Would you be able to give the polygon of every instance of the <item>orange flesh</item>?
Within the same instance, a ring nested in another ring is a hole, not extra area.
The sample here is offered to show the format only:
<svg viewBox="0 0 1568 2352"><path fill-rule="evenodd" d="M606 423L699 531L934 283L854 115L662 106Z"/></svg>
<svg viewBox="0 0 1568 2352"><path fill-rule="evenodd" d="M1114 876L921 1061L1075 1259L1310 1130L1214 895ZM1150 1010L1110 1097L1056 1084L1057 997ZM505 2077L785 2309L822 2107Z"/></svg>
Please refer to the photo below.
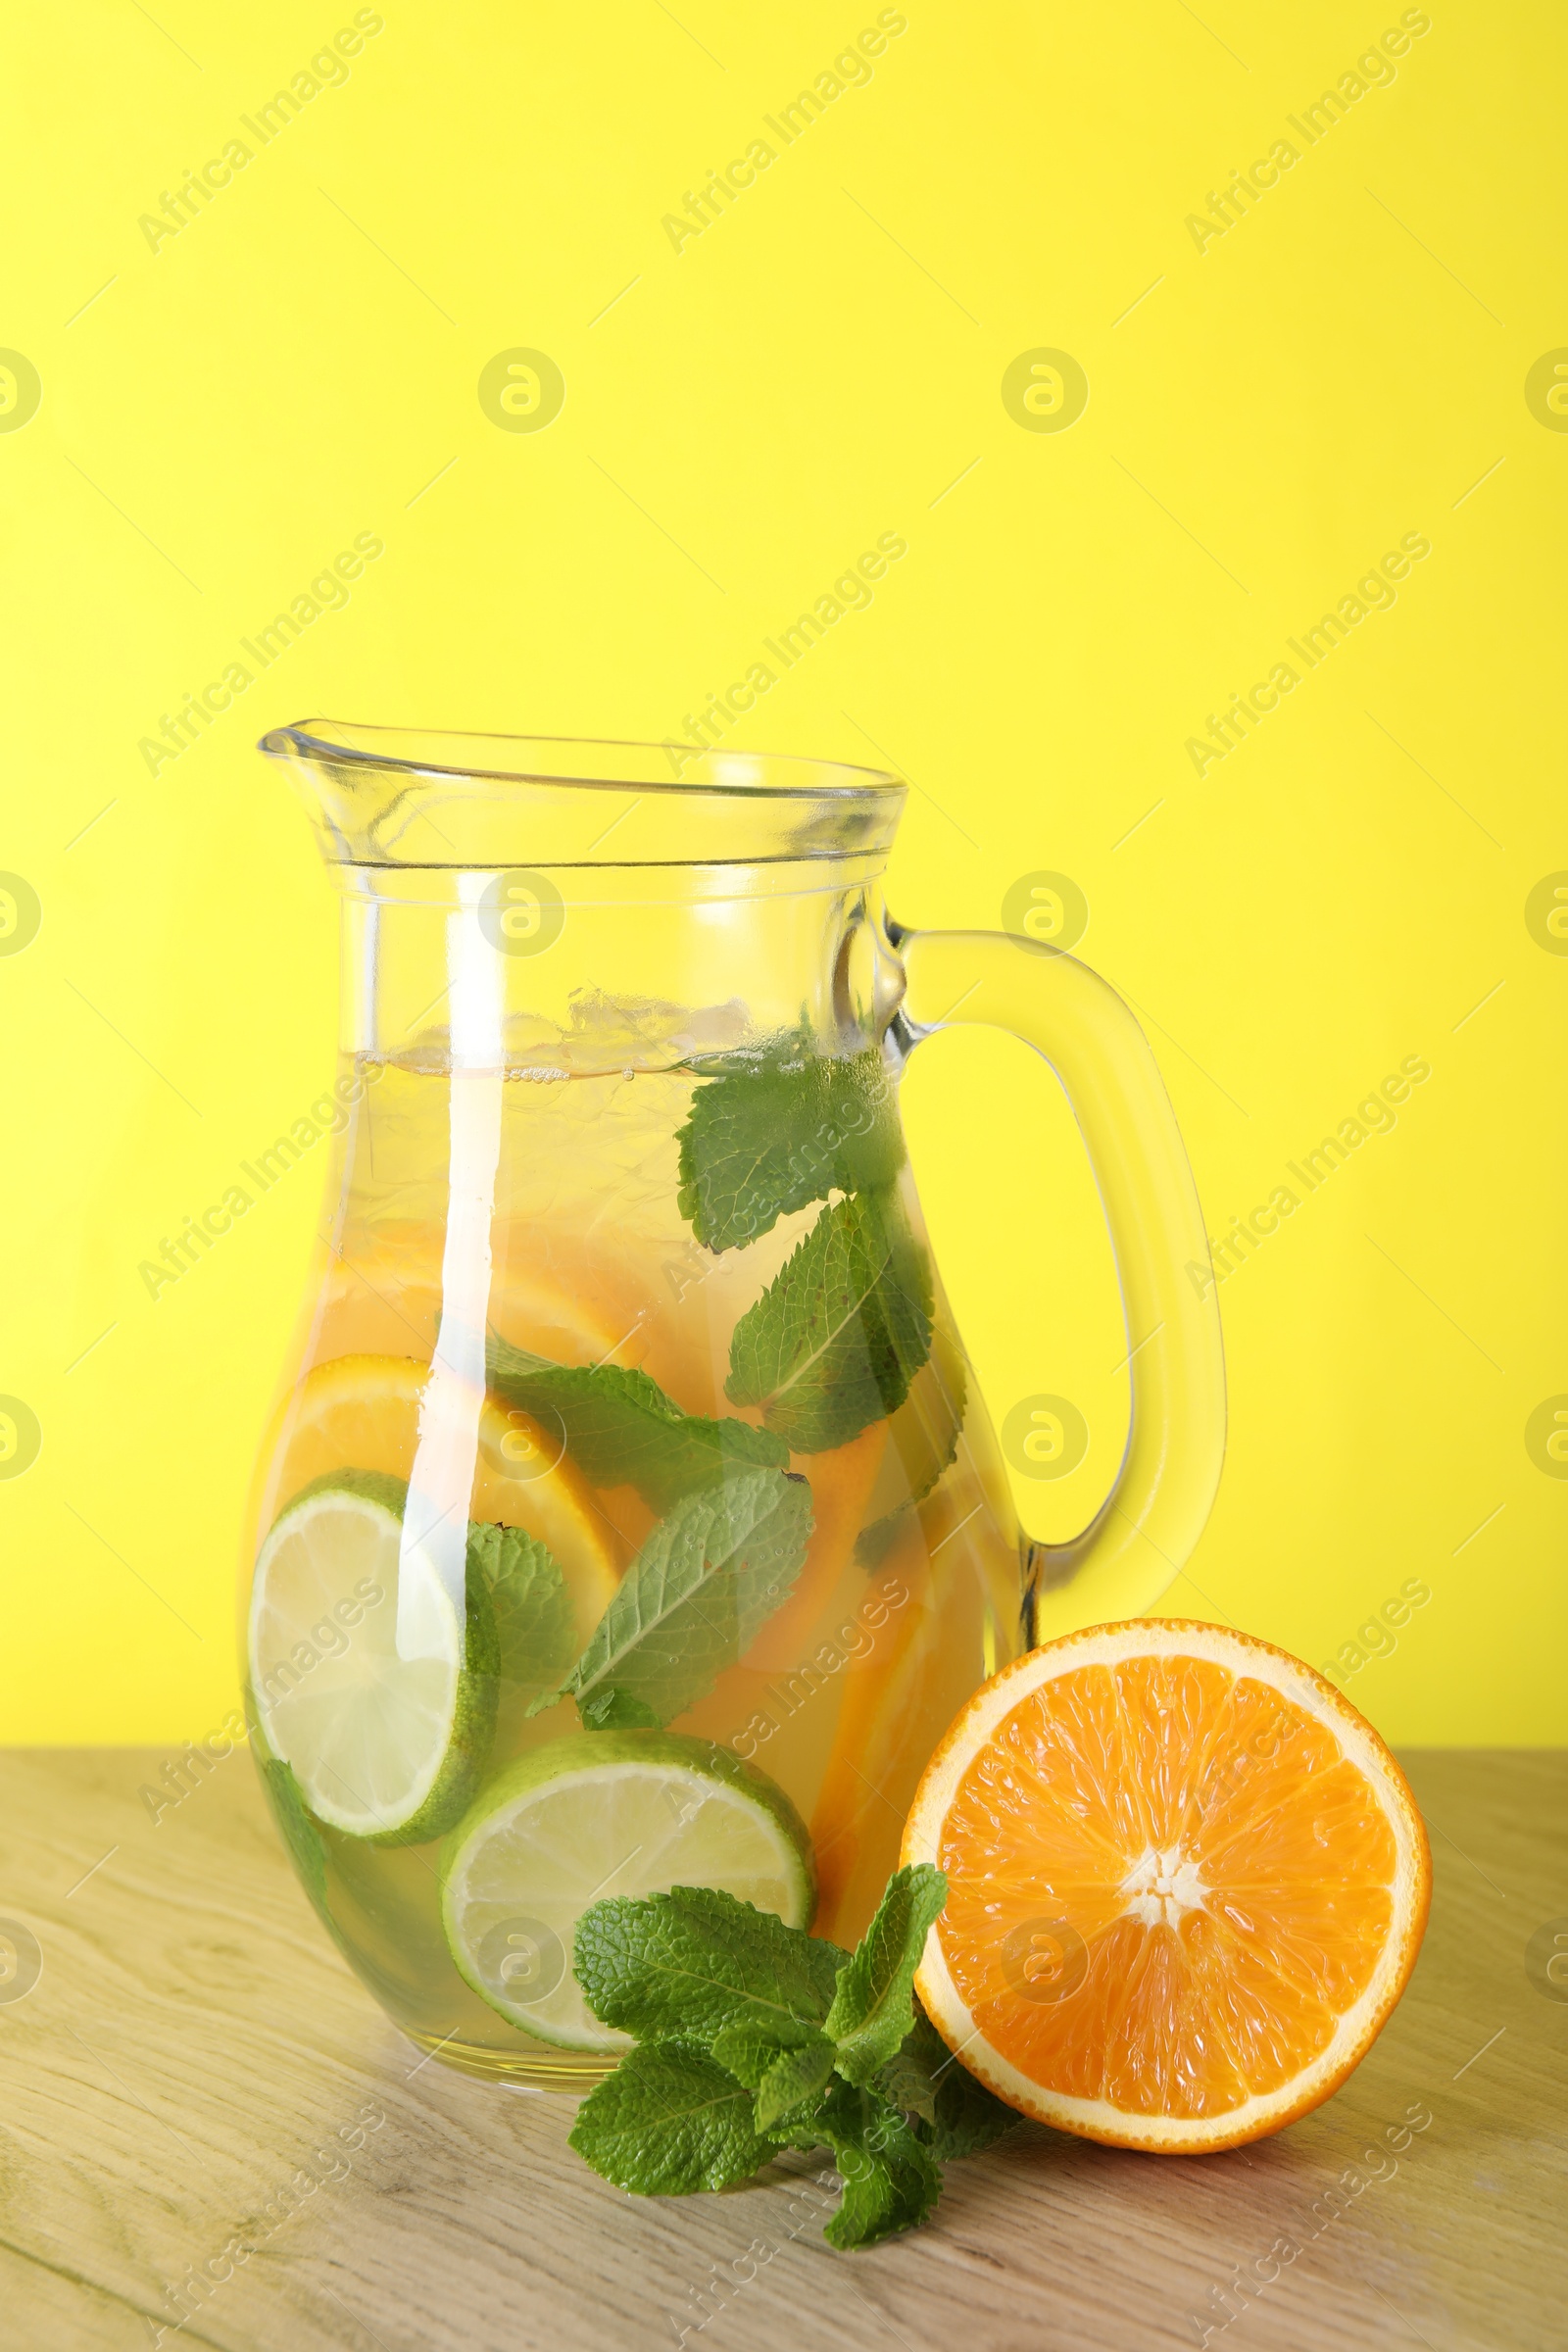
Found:
<svg viewBox="0 0 1568 2352"><path fill-rule="evenodd" d="M937 1855L953 1889L937 1932L955 1986L990 2044L1042 2088L1161 2118L1216 2118L1290 2082L1330 2042L1340 2018L1370 1983L1393 1919L1396 1842L1372 1788L1326 1728L1266 1685L1202 1659L1143 1656L1070 1671L1041 1688L1004 1718L957 1783ZM1150 1851L1193 1866L1204 1891L1193 1902L1148 1895L1140 1918L1124 1883Z"/></svg>

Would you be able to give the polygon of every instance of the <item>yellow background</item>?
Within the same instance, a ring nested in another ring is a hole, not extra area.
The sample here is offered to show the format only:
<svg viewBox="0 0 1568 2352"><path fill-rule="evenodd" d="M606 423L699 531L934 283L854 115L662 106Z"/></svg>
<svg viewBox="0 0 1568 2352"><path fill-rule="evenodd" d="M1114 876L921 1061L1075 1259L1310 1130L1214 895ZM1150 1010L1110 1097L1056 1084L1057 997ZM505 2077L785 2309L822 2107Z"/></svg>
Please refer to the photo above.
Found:
<svg viewBox="0 0 1568 2352"><path fill-rule="evenodd" d="M1432 1078L1221 1290L1233 1422L1214 1520L1167 1607L1232 1619L1321 1662L1411 1576L1433 1596L1348 1690L1391 1737L1424 1741L1562 1737L1564 1485L1526 1454L1527 1415L1567 1384L1562 1008L1568 966L1526 930L1526 894L1568 860L1559 761L1563 437L1526 407L1526 370L1568 337L1562 271L1564 21L1548 6L1453 5L1243 220L1200 252L1185 220L1347 71L1399 11L1159 0L1090 11L909 0L906 30L715 223L675 251L661 221L876 18L852 0L766 11L710 0L615 0L592 13L387 3L383 28L193 222L152 250L137 222L353 19L329 0L258 11L93 0L17 22L10 174L27 201L11 245L0 338L38 368L42 406L0 445L10 573L1 863L38 893L42 929L0 967L8 1114L0 1386L38 1414L42 1453L0 1491L0 1737L173 1740L218 1724L234 1696L230 1600L243 1490L293 1315L319 1197L309 1162L156 1302L136 1267L319 1092L333 1065L336 915L298 808L250 748L263 727L318 710L395 722L643 737L671 732L887 529L910 552L735 731L739 744L899 763L914 782L889 890L905 922L997 926L1007 887L1038 868L1070 873L1092 908L1082 952L1141 1008L1183 1125L1213 1235L1408 1055ZM1079 1471L1018 1492L1036 1533L1087 1518L1120 1449L1119 1340L1090 1187L1054 1083L1015 1046L966 1034L926 1047L906 1088L914 1154L943 1264L997 1418L1032 1391L1077 1399L1094 1436ZM1434 552L1241 747L1198 775L1185 743L1410 530ZM386 554L180 758L150 774L137 744L364 530ZM546 431L500 431L475 397L484 364L522 345L560 364L566 405ZM1000 397L1008 363L1043 345L1073 354L1092 389L1070 430L1024 431Z"/></svg>

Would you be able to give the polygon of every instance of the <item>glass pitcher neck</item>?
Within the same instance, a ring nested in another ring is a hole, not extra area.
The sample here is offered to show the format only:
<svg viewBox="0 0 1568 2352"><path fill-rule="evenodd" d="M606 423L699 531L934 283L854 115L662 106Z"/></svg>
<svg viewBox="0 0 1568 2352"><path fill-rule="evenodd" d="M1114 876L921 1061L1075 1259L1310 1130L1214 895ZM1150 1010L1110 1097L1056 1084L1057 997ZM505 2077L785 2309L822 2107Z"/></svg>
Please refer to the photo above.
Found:
<svg viewBox="0 0 1568 2352"><path fill-rule="evenodd" d="M313 719L264 737L261 751L284 764L313 816L320 848L343 892L343 1046L357 1054L441 1066L505 1066L543 1077L581 1067L659 1067L803 1028L828 1051L881 1036L903 987L881 914L880 877L904 803L905 786L885 773L818 760L696 748L690 743L636 744L413 731Z"/></svg>
<svg viewBox="0 0 1568 2352"><path fill-rule="evenodd" d="M411 868L335 867L341 898L342 1049L352 1055L426 1068L504 1066L510 1075L547 1079L610 1069L658 1069L800 1031L824 1053L853 1051L882 1037L903 995L903 969L887 934L878 858L777 861L761 867Z"/></svg>

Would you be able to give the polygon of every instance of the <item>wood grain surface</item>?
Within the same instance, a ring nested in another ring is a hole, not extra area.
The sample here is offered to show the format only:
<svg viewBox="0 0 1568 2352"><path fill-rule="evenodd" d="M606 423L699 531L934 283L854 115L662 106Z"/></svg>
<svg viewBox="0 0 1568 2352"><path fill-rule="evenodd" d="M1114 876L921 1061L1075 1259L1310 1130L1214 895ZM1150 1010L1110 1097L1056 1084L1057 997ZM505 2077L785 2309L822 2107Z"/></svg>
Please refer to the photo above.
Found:
<svg viewBox="0 0 1568 2352"><path fill-rule="evenodd" d="M228 2352L532 2352L686 2344L706 2352L1159 2352L1166 2346L1258 2352L1426 2345L1430 2352L1554 2352L1566 2339L1568 1992L1526 1971L1531 1937L1554 1921L1568 1937L1568 1755L1426 1751L1404 1759L1432 1830L1438 1878L1432 1925L1411 1989L1369 2058L1335 2100L1273 2141L1204 2159L1137 2157L1022 2126L988 2156L952 2168L935 2225L887 2248L844 2258L821 2244L825 2160L791 2156L752 2187L717 2197L631 2200L591 2175L568 2150L569 2101L464 2079L414 2050L383 2018L324 1937L283 1859L243 1750L227 1758L154 1825L137 1792L167 1762L141 1750L0 1754L0 1931L22 1959L0 1990L0 2342L33 2352L205 2344Z"/></svg>

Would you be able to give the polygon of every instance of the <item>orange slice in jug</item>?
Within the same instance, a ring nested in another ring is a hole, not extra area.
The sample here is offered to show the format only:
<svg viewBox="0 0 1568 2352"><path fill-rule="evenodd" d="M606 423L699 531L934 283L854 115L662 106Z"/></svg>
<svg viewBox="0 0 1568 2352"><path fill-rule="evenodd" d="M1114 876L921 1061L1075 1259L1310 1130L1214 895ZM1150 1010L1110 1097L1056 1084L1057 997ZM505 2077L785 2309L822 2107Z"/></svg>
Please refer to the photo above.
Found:
<svg viewBox="0 0 1568 2352"><path fill-rule="evenodd" d="M1276 2131L1329 2097L1363 2056L1405 1988L1430 1904L1431 1859L1421 1819L1400 1769L1373 1729L1329 1683L1284 1651L1224 1627L1141 1619L1074 1634L1027 1654L986 1684L956 1720L926 1769L907 1820L901 1859L936 1863L949 1874L950 1899L928 1941L915 1984L934 2023L962 2063L1013 2106L1056 2128L1113 2144L1187 2154L1234 2146Z"/></svg>
<svg viewBox="0 0 1568 2352"><path fill-rule="evenodd" d="M564 1450L562 1435L486 1396L479 1410L477 1464L468 1516L520 1528L544 1543L557 1559L571 1592L579 1635L585 1642L617 1587L622 1551L578 1470ZM271 1516L307 1484L328 1472L344 1469L379 1471L407 1480L412 1473L417 1444L419 1408L430 1366L415 1357L354 1353L316 1364L285 1402L282 1421L283 1446L272 1480Z"/></svg>

